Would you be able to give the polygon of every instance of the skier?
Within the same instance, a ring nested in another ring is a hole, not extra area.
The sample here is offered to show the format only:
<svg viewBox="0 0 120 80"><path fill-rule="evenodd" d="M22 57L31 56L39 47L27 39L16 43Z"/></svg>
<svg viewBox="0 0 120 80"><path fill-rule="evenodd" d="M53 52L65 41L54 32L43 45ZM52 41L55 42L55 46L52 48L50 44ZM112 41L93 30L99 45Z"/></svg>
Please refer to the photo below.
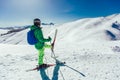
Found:
<svg viewBox="0 0 120 80"><path fill-rule="evenodd" d="M46 66L48 65L43 63L44 52L45 48L51 48L52 46L45 43L46 42L50 42L51 41L51 37L48 37L48 39L45 39L43 35L41 24L41 22L39 18L35 18L37 19L34 19L34 26L33 24L30 28L32 29L30 30L34 30L34 34L35 38L39 41L35 44L35 47L38 51L38 66L41 67L48 67Z"/></svg>

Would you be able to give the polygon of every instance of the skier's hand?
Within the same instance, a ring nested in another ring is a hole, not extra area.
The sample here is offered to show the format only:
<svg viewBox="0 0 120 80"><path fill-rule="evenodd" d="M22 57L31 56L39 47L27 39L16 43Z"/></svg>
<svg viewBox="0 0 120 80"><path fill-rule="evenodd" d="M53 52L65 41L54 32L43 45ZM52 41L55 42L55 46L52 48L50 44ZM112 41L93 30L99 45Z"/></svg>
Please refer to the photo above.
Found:
<svg viewBox="0 0 120 80"><path fill-rule="evenodd" d="M50 36L48 37L48 41L51 41L52 40Z"/></svg>

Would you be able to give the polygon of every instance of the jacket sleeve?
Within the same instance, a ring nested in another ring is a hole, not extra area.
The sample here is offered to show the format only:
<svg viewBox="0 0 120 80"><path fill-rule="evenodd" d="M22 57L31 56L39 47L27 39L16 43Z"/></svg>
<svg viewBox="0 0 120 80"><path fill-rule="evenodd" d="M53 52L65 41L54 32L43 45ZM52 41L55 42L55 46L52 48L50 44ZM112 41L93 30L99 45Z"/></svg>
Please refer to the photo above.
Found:
<svg viewBox="0 0 120 80"><path fill-rule="evenodd" d="M34 34L35 34L35 36L39 42L49 42L50 40L49 39L45 39L43 36L43 35L42 31L36 30Z"/></svg>
<svg viewBox="0 0 120 80"><path fill-rule="evenodd" d="M40 43L41 42L49 42L51 40L47 39L41 37L41 39L38 39Z"/></svg>

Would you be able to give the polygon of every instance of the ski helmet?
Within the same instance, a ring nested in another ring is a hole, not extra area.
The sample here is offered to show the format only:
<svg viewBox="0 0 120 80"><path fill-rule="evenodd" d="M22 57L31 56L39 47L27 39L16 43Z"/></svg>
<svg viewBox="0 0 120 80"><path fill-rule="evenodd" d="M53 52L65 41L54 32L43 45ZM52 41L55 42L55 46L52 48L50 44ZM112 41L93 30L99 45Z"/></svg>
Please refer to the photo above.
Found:
<svg viewBox="0 0 120 80"><path fill-rule="evenodd" d="M39 18L35 18L34 21L34 25L36 26L40 26L41 24L41 22Z"/></svg>

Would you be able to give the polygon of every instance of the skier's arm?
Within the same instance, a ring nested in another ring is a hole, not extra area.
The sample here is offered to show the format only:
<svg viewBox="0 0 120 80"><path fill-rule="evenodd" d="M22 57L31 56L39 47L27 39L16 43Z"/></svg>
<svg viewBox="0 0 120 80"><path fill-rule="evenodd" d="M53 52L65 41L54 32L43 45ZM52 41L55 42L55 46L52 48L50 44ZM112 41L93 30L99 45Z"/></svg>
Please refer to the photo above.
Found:
<svg viewBox="0 0 120 80"><path fill-rule="evenodd" d="M39 42L47 42L51 41L51 38L50 37L47 39L44 38L42 33L40 31L36 31L35 34L36 39L37 38Z"/></svg>
<svg viewBox="0 0 120 80"><path fill-rule="evenodd" d="M50 36L48 39L42 38L38 40L41 42L47 42L51 41L51 40Z"/></svg>

